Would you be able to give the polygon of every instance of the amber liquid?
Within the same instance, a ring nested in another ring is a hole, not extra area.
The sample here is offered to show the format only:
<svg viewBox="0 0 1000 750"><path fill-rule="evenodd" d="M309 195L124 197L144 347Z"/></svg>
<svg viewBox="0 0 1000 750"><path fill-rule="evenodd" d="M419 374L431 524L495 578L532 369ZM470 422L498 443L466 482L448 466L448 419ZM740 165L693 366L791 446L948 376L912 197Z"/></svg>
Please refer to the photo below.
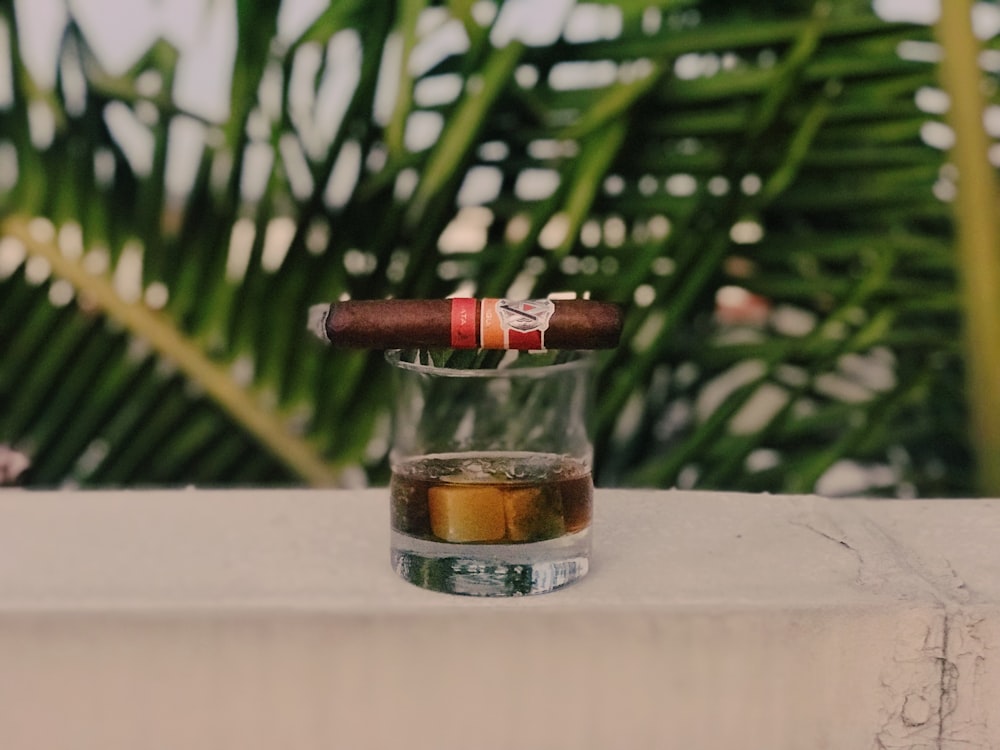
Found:
<svg viewBox="0 0 1000 750"><path fill-rule="evenodd" d="M566 457L549 454L514 453L441 454L423 457L394 467L390 488L392 529L408 536L438 542L484 544L519 544L555 539L587 529L592 518L593 485L589 467Z"/></svg>

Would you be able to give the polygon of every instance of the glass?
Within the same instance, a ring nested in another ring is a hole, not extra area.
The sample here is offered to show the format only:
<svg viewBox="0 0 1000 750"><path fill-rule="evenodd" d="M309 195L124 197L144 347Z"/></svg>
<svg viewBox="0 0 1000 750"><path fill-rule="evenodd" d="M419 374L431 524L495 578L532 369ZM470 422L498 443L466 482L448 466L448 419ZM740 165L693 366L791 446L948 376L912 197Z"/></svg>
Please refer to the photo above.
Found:
<svg viewBox="0 0 1000 750"><path fill-rule="evenodd" d="M589 565L593 488L591 472L593 449L589 426L592 356L583 352L455 352L445 367L435 363L425 351L390 350L385 356L396 372L391 460L391 557L394 570L407 581L431 590L475 596L513 596L554 591L586 575Z"/></svg>

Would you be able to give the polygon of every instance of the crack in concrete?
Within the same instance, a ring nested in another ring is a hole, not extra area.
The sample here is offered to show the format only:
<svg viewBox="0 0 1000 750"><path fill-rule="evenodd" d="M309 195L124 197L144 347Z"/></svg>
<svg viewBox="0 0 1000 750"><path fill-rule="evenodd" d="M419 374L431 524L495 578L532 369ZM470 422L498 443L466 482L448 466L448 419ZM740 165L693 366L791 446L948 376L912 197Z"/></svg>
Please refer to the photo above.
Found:
<svg viewBox="0 0 1000 750"><path fill-rule="evenodd" d="M938 674L936 689L935 748L940 750L965 741L952 735L957 731L966 732L975 729L959 716L959 699L972 700L976 691L975 648L968 648L973 659L972 673L958 663L963 660L955 650L969 639L975 639L971 623L966 621L961 607L971 599L971 591L948 559L943 559L932 565L903 546L878 525L868 521L862 525L874 541L887 549L898 572L909 574L910 578L923 584L920 588L940 607L942 618L939 645L933 648Z"/></svg>
<svg viewBox="0 0 1000 750"><path fill-rule="evenodd" d="M863 515L835 512L813 513L792 523L853 554L859 564L854 585L877 594L887 590L903 600L928 603L938 611L937 623L909 648L905 633L900 634L902 651L893 661L905 671L887 673L882 685L887 689L884 720L875 738L875 747L887 750L918 747L939 750L960 745L978 746L975 738L988 736L987 728L979 716L981 664L986 646L976 632L976 623L984 619L968 617L964 607L974 599L974 594L948 559L925 558L900 542L877 523Z"/></svg>
<svg viewBox="0 0 1000 750"><path fill-rule="evenodd" d="M896 632L894 652L883 667L880 677L884 697L878 726L875 734L873 747L885 750L935 750L939 747L940 719L941 664L944 621L944 613L938 610L930 620L899 621Z"/></svg>
<svg viewBox="0 0 1000 750"><path fill-rule="evenodd" d="M947 612L944 616L942 642L942 655L939 659L940 673L937 720L937 750L943 749L944 738L945 718L954 711L957 700L957 687L958 671L954 663L949 660L948 656L951 626L951 618Z"/></svg>
<svg viewBox="0 0 1000 750"><path fill-rule="evenodd" d="M845 548L852 551L857 552L845 539L838 538L831 535L804 522L792 522L798 525L820 535L822 537L836 543Z"/></svg>
<svg viewBox="0 0 1000 750"><path fill-rule="evenodd" d="M942 741L941 748L964 744L979 747L989 746L989 729L986 717L986 703L991 700L983 685L985 663L985 652L988 647L980 631L980 625L987 620L981 616L971 616L958 605L954 604L948 608L947 619L946 644L941 663L942 674L939 719Z"/></svg>

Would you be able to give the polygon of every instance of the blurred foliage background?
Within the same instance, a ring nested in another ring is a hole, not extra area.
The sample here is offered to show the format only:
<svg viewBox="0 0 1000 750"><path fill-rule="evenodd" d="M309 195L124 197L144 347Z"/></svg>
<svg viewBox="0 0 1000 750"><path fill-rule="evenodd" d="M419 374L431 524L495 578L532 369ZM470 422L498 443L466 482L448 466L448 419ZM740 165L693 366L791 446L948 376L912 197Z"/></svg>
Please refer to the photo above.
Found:
<svg viewBox="0 0 1000 750"><path fill-rule="evenodd" d="M460 0L192 0L186 3L6 0L0 4L0 438L7 481L33 486L378 484L386 480L389 372L379 353L327 349L305 330L309 306L342 298L586 295L623 304L628 315L623 345L601 358L596 420L598 484L907 496L1000 494L1000 272L996 175L1000 130L1000 10L995 3L841 0L726 3L715 0L526 1Z"/></svg>

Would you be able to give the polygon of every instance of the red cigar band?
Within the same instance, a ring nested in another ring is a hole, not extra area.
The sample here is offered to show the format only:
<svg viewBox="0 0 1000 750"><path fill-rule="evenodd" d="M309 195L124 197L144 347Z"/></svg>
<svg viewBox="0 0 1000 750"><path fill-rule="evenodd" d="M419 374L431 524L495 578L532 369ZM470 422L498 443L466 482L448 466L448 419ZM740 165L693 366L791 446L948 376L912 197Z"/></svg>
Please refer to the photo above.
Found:
<svg viewBox="0 0 1000 750"><path fill-rule="evenodd" d="M450 338L452 348L460 349L465 348L474 348L478 347L477 334L477 317L476 312L477 300L467 298L453 298L451 302L451 334Z"/></svg>

